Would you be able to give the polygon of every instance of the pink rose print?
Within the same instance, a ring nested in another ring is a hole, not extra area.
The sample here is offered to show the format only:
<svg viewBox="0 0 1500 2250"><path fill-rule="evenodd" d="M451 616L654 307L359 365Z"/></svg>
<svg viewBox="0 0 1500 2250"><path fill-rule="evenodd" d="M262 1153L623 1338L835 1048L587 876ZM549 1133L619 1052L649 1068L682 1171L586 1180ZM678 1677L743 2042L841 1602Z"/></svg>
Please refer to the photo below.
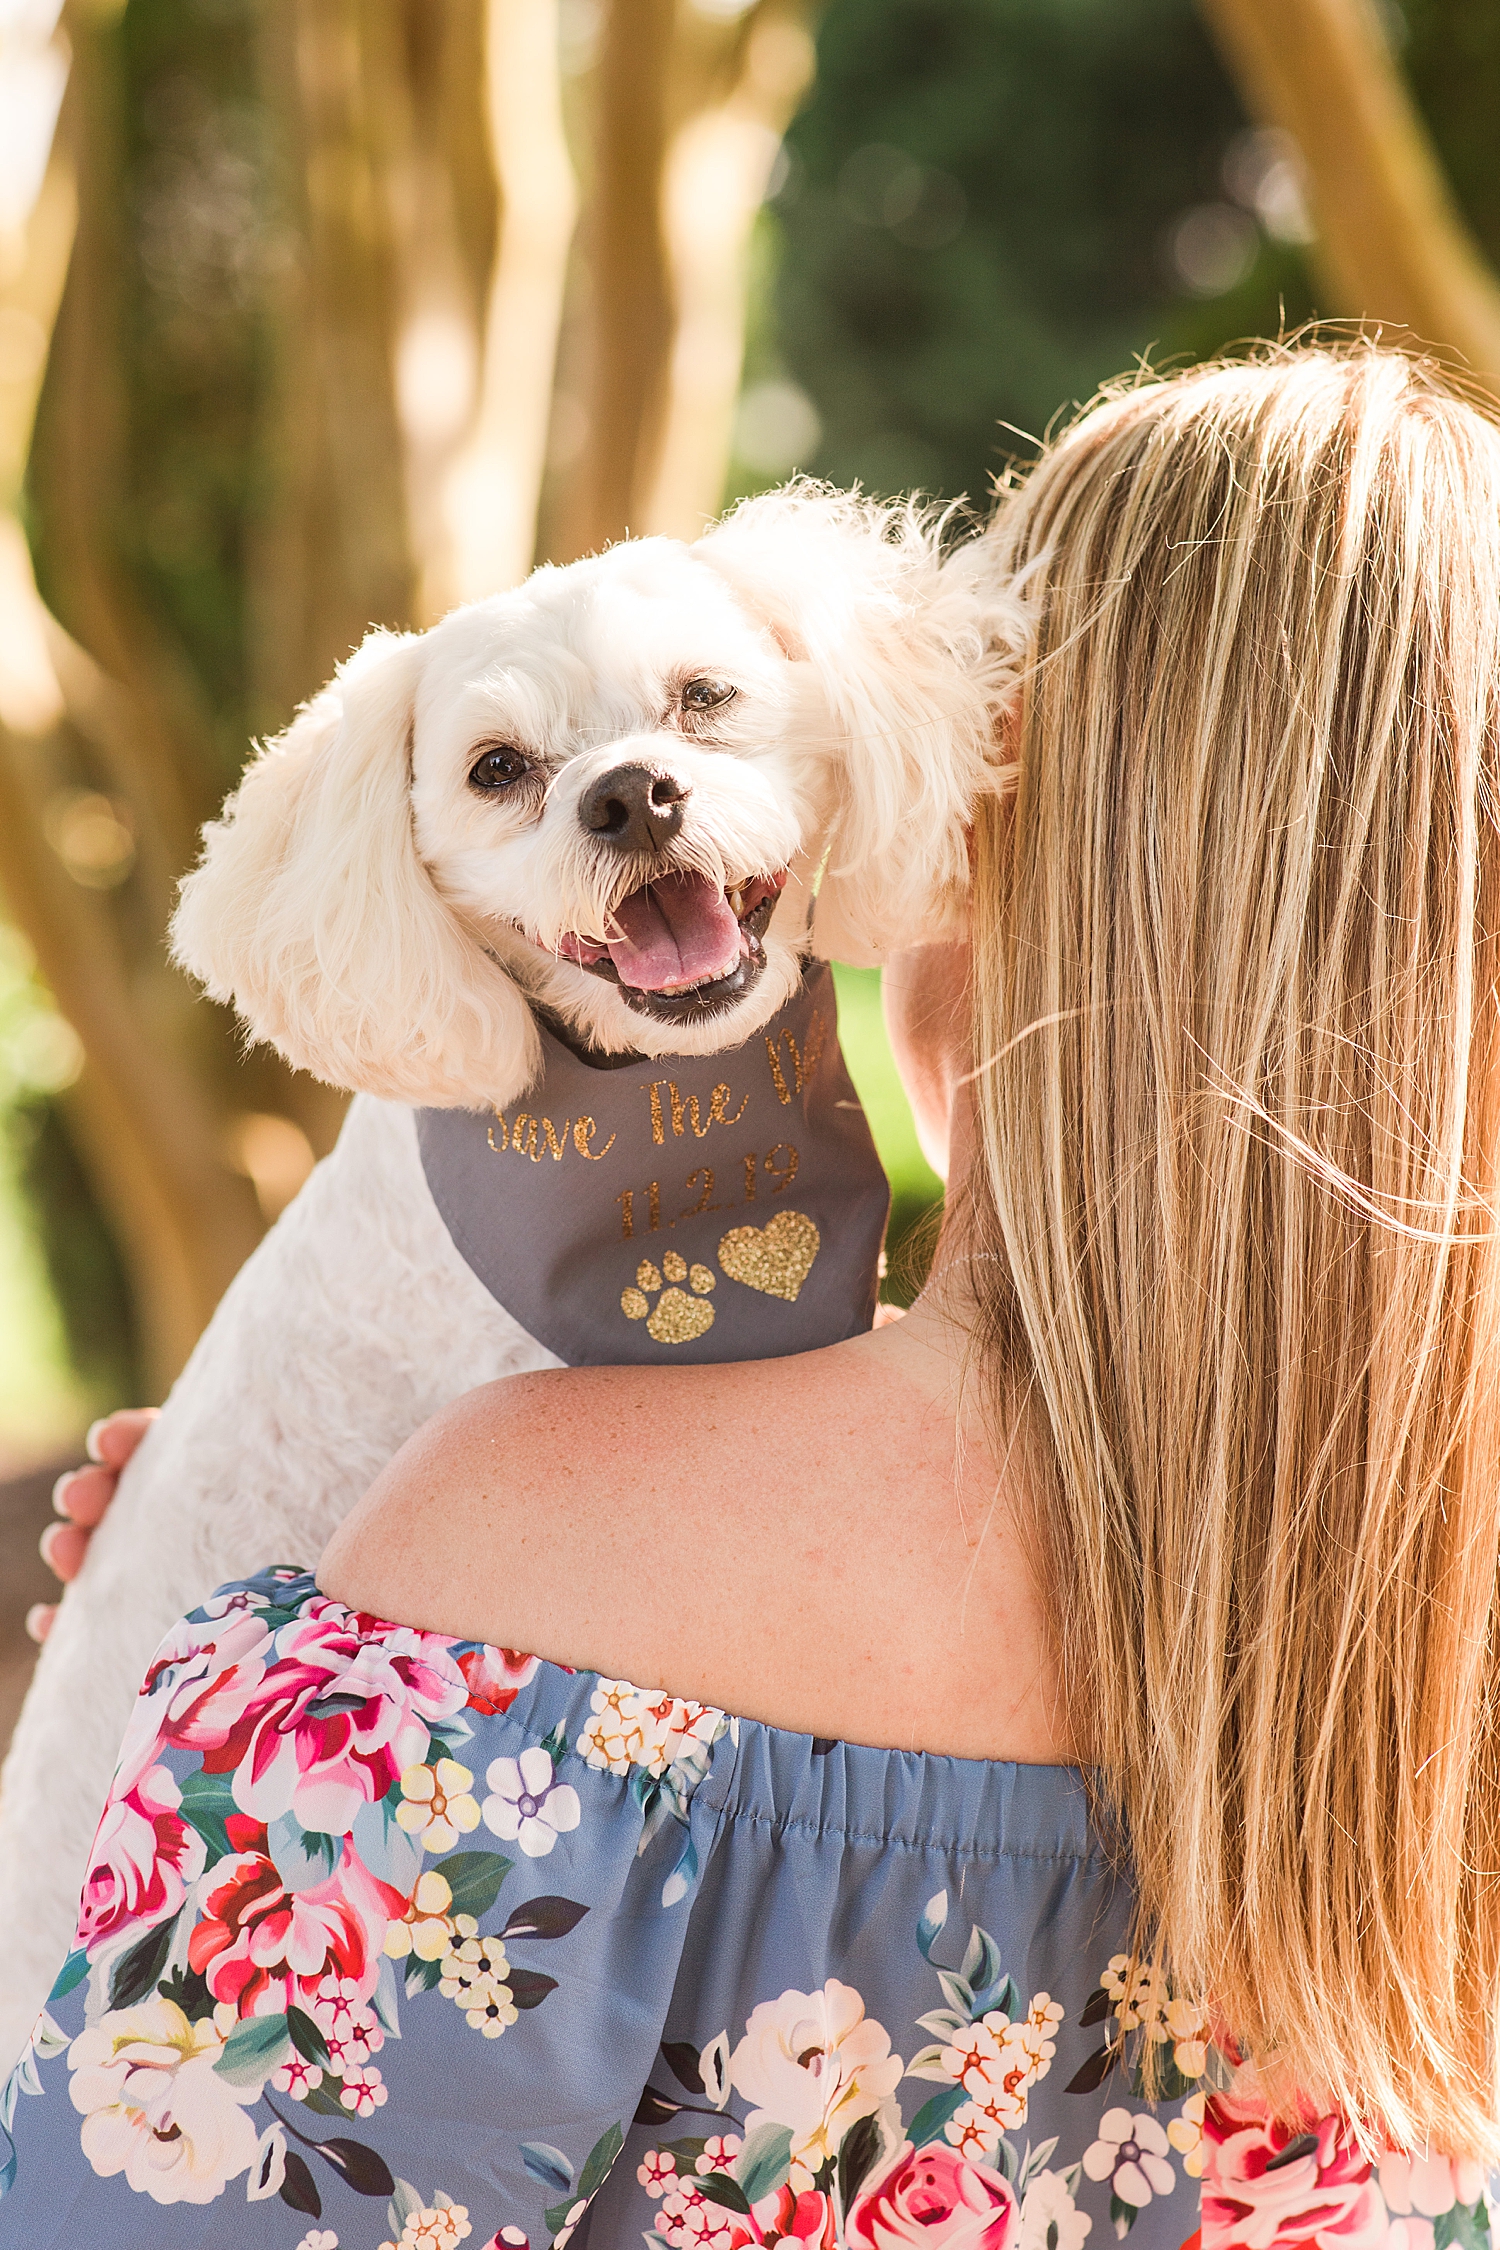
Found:
<svg viewBox="0 0 1500 2250"><path fill-rule="evenodd" d="M241 1672L250 1680L261 1677L271 1650L271 1635L258 1609L243 1593L236 1596L204 1620L180 1620L151 1663L125 1732L112 1794L128 1795L144 1772L156 1762L163 1744L176 1739L175 1726L211 1681Z"/></svg>
<svg viewBox="0 0 1500 2250"><path fill-rule="evenodd" d="M274 1863L261 1852L245 1852L219 1862L201 1897L201 1916L189 1939L189 1967L205 1977L216 2003L233 2005L241 2016L282 2012L292 2004L314 2013L326 1976L364 1995L375 1987L386 1926L405 1906L400 1894L373 1878L346 1845L342 1859L323 1884L289 1894Z"/></svg>
<svg viewBox="0 0 1500 2250"><path fill-rule="evenodd" d="M1202 2250L1293 2250L1293 2245L1316 2244L1319 2250L1381 2250L1388 2238L1388 2214L1370 2161L1360 2151L1345 2121L1331 2115L1301 2130L1267 2118L1252 2072L1242 2067L1231 2090L1213 2096L1205 2106L1202 2193Z"/></svg>
<svg viewBox="0 0 1500 2250"><path fill-rule="evenodd" d="M1417 2155L1388 2152L1379 2160L1378 2179L1385 2205L1392 2218L1391 2250L1434 2250L1436 2220L1460 2206L1472 2209L1485 2194L1484 2168L1472 2159L1452 2159L1438 2155Z"/></svg>
<svg viewBox="0 0 1500 2250"><path fill-rule="evenodd" d="M468 1707L486 1715L499 1715L508 1710L519 1692L537 1673L539 1661L535 1656L508 1649L484 1646L466 1652L456 1660L468 1690Z"/></svg>
<svg viewBox="0 0 1500 2250"><path fill-rule="evenodd" d="M907 2245L926 2245L928 2250L1010 2250L1019 2227L1016 2200L1010 2185L998 2171L960 2155L953 2147L936 2145L914 2152L910 2144L904 2145L858 2197L848 2217L847 2238L850 2245L868 2246L868 2250L904 2250Z"/></svg>
<svg viewBox="0 0 1500 2250"><path fill-rule="evenodd" d="M84 1884L77 1941L91 1957L106 1942L129 1931L143 1931L175 1916L183 1904L189 1887L203 1871L206 1854L203 1838L179 1816L180 1790L167 1769L157 1764L145 1770L130 1793L113 1798L106 1808L94 1840L92 1860Z"/></svg>
<svg viewBox="0 0 1500 2250"><path fill-rule="evenodd" d="M836 2250L837 2236L834 2212L828 2196L820 2191L812 2190L797 2194L785 2185L753 2207L759 2243L770 2245L783 2242L798 2244L798 2250ZM746 2238L741 2233L737 2240L742 2243Z"/></svg>
<svg viewBox="0 0 1500 2250"><path fill-rule="evenodd" d="M467 1702L468 1689L452 1656L450 1637L377 1624L321 1597L281 1629L272 1649L209 1676L190 1696L176 1696L163 1739L202 1754L204 1771L232 1773L235 1801L243 1812L268 1823L291 1811L306 1830L347 1834L362 1805L379 1802L407 1767L424 1759L430 1746L429 1723L455 1715Z"/></svg>

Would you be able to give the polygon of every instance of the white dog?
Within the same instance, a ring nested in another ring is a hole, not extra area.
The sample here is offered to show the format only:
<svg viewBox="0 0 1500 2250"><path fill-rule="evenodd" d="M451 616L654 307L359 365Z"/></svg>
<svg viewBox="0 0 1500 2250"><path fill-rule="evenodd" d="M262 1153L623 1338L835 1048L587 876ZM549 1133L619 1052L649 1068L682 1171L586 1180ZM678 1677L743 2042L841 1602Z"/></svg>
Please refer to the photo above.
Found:
<svg viewBox="0 0 1500 2250"><path fill-rule="evenodd" d="M222 1581L276 1561L312 1567L332 1529L414 1427L462 1390L500 1375L590 1355L547 1322L574 1264L548 1267L540 1239L510 1269L541 1315L524 1321L487 1286L484 1245L458 1248L466 1213L438 1210L431 1187L445 1110L493 1151L520 1153L484 1176L548 1187L547 1226L580 1212L618 1267L622 1239L670 1225L658 1180L622 1183L601 1220L588 1206L605 1140L593 1114L510 1115L552 1056L608 1092L620 1057L646 1148L729 1144L735 1053L797 1000L809 951L864 961L949 927L968 881L963 830L976 792L992 784L996 715L1013 674L1012 615L916 516L805 486L744 506L692 548L660 539L627 544L456 612L425 636L375 634L255 763L185 886L175 928L177 956L294 1064L359 1093L339 1143L234 1282L135 1462L45 1645L0 1790L0 1916L5 1932L0 2069L20 2046L70 1941L86 1857L134 1690L165 1627ZM739 1344L708 1265L659 1251L583 1311L614 1322L593 1356L641 1357L659 1342L718 1358L800 1346L753 1331ZM745 1302L788 1314L821 1238L804 1211L724 1233L719 1263ZM803 1106L823 1033L803 1025L801 1046L760 1039L758 1100ZM791 1139L732 1158L740 1200L771 1200L803 1161ZM689 1065L658 1075L651 1059L714 1054L727 1079L685 1094ZM706 1162L688 1176L691 1210L725 1210ZM868 1303L828 1310L820 1340L868 1323ZM865 1198L861 1257L878 1240L880 1210Z"/></svg>

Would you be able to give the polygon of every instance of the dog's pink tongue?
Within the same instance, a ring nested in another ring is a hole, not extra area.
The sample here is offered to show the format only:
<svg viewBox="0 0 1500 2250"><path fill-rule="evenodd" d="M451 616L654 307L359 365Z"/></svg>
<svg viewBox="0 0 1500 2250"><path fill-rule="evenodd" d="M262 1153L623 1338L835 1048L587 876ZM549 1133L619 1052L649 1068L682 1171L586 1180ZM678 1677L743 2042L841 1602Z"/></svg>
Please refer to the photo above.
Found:
<svg viewBox="0 0 1500 2250"><path fill-rule="evenodd" d="M652 991L701 983L730 972L740 957L740 928L721 889L701 874L673 873L641 887L621 901L612 912L608 954L622 982L636 989Z"/></svg>

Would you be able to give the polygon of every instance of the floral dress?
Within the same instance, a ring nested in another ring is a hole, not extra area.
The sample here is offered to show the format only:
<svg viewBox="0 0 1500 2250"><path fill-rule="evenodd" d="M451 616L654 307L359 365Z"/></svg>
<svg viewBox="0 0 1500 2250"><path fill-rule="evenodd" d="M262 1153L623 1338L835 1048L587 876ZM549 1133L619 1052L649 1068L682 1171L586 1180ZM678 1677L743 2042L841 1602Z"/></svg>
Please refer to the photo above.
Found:
<svg viewBox="0 0 1500 2250"><path fill-rule="evenodd" d="M149 1670L97 1836L72 1950L0 2102L0 2245L6 2250L451 2250L617 2250L731 2250L785 2242L794 2250L1093 2250L1130 2235L1133 2250L1181 2250L1200 2230L1217 2246L1488 2250L1491 2217L1479 2173L1438 2159L1370 2164L1334 2119L1276 2128L1156 1969L1126 1960L1130 1893L1091 1831L1076 1771L903 1754L790 1734L654 1691L350 1612L293 1571L273 1570L222 1591L174 1630ZM1156 2047L1158 2100L1144 2099L1140 2057Z"/></svg>

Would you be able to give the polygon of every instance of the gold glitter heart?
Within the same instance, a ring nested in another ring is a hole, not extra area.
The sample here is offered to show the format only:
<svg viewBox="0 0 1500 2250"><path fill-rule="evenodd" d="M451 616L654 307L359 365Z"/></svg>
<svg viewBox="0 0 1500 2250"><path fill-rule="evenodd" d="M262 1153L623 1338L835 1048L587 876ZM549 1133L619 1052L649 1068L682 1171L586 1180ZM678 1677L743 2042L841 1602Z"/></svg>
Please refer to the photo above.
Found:
<svg viewBox="0 0 1500 2250"><path fill-rule="evenodd" d="M747 1225L729 1230L718 1246L718 1262L726 1275L762 1293L795 1302L820 1250L820 1231L808 1216L790 1209L777 1214L763 1229Z"/></svg>

